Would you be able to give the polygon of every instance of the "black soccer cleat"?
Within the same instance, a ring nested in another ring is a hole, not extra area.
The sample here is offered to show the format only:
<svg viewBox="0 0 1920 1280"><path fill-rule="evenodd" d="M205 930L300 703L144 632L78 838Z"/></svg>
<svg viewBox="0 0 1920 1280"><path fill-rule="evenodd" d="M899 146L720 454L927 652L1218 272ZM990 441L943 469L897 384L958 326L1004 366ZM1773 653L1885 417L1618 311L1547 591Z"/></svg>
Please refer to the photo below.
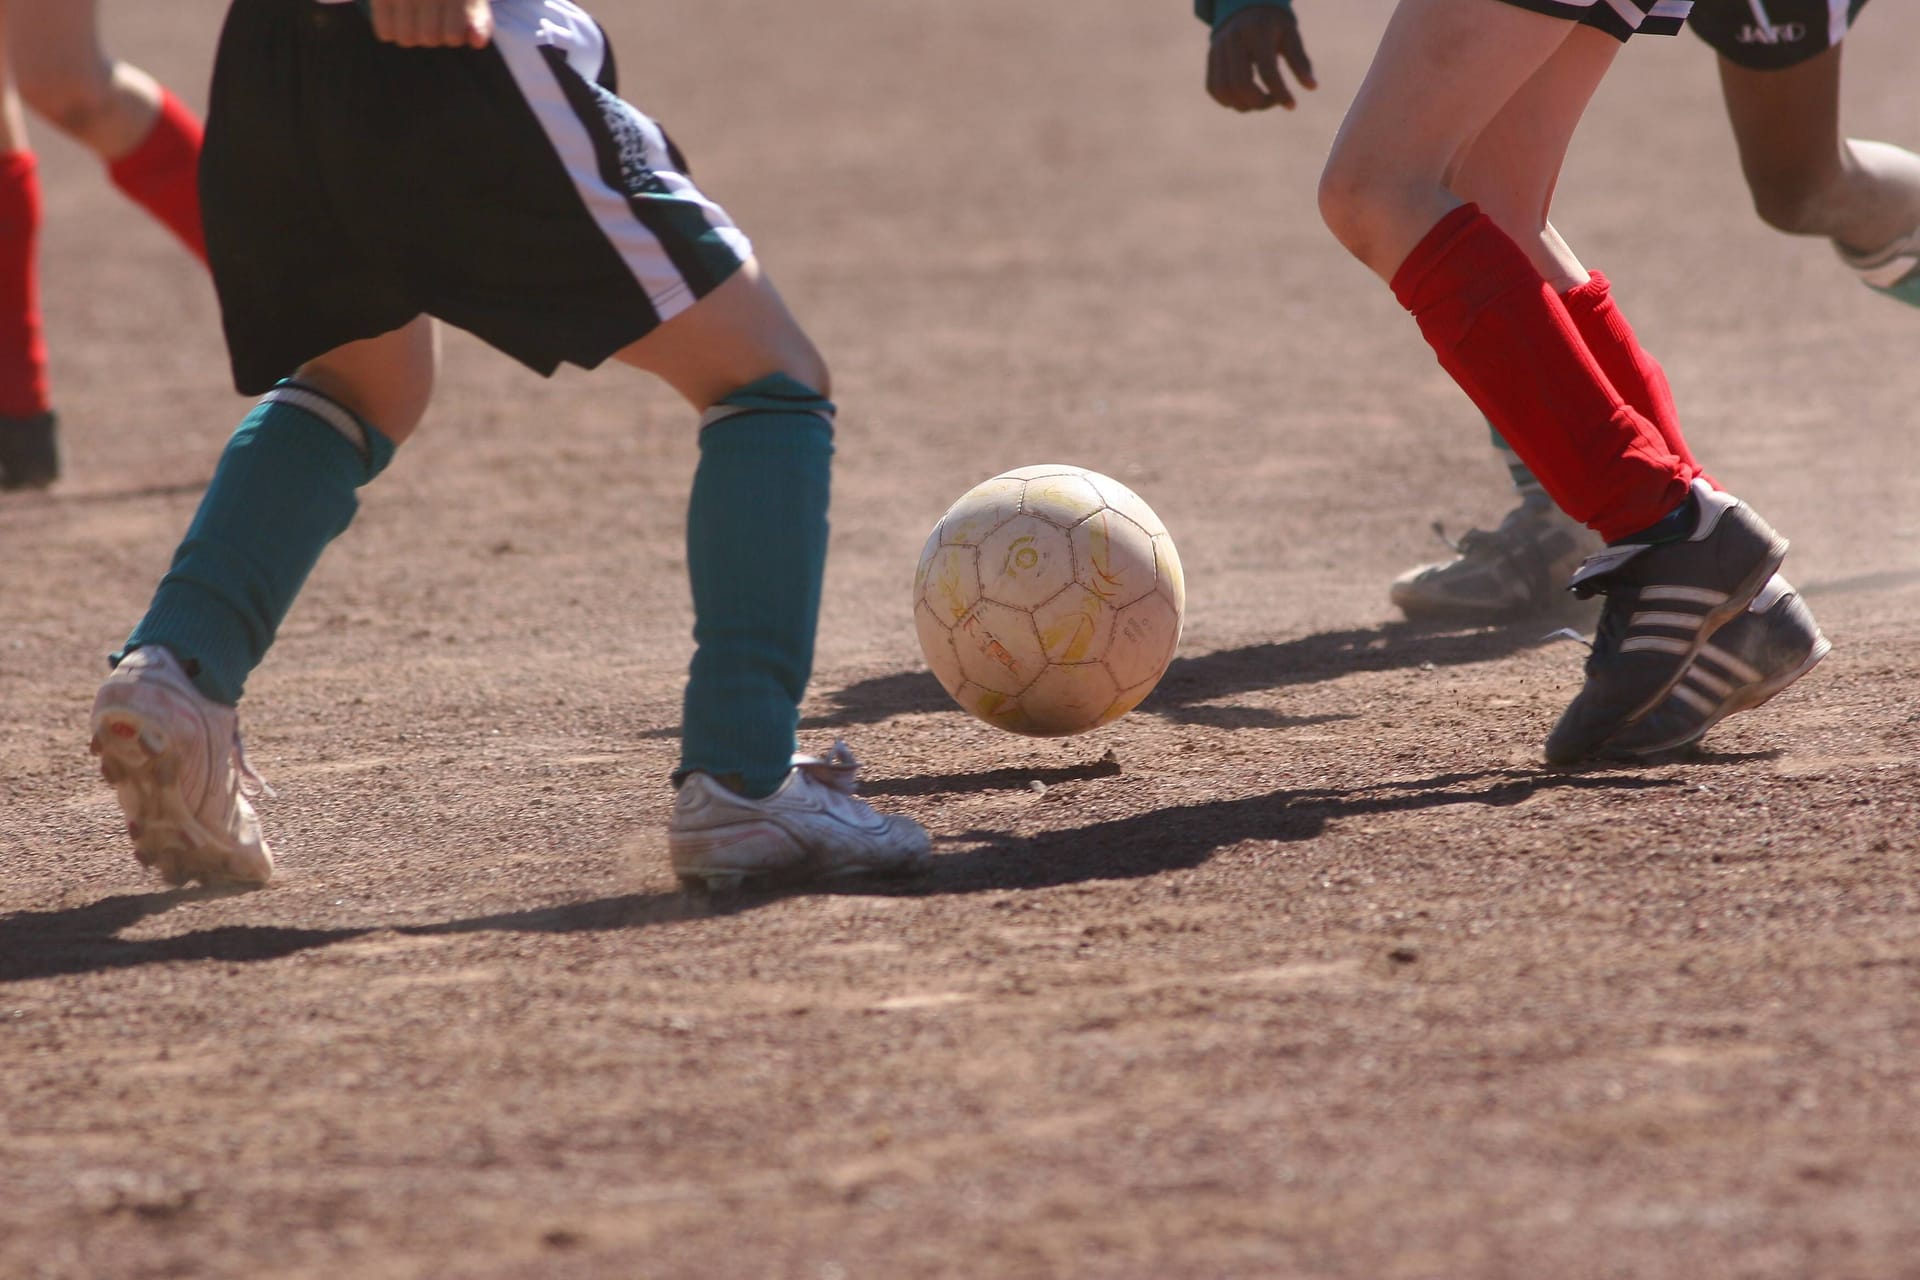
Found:
<svg viewBox="0 0 1920 1280"><path fill-rule="evenodd" d="M57 418L54 412L48 411L25 418L0 417L0 490L45 488L58 478L60 469L59 460Z"/></svg>
<svg viewBox="0 0 1920 1280"><path fill-rule="evenodd" d="M1586 560L1569 584L1576 596L1606 595L1586 671L1586 682L1546 739L1547 761L1562 766L1594 756L1607 742L1654 709L1676 685L1707 641L1749 605L1784 559L1789 544L1745 503L1696 479L1688 500L1695 512L1695 530L1683 540L1663 543L1616 543Z"/></svg>
<svg viewBox="0 0 1920 1280"><path fill-rule="evenodd" d="M1600 753L1609 759L1644 760L1665 756L1695 743L1726 716L1760 706L1814 668L1832 649L1809 608L1786 580L1776 573L1747 609L1723 626L1700 650L1681 678L1655 708L1608 740Z"/></svg>

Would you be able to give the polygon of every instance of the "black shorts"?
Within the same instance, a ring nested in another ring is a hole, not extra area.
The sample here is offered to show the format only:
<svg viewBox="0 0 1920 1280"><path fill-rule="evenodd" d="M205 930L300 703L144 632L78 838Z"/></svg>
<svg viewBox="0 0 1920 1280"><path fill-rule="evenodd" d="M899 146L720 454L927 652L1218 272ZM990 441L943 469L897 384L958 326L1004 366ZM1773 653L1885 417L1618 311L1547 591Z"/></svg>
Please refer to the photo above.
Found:
<svg viewBox="0 0 1920 1280"><path fill-rule="evenodd" d="M592 368L712 290L752 254L750 244L719 207L699 193L658 125L616 96L612 53L598 25L570 0L494 0L495 39L487 49L406 49L377 41L358 6L299 0L234 0L220 36L201 169L202 216L236 384L244 394L261 394L302 363L347 342L377 336L426 313L471 332L544 375L566 362Z"/></svg>
<svg viewBox="0 0 1920 1280"><path fill-rule="evenodd" d="M1732 63L1751 70L1780 70L1795 66L1841 44L1853 20L1867 0L1697 0L1688 23L1692 31Z"/></svg>
<svg viewBox="0 0 1920 1280"><path fill-rule="evenodd" d="M1597 28L1623 42L1635 34L1666 35L1677 33L1686 20L1692 0L1504 0L1505 3Z"/></svg>

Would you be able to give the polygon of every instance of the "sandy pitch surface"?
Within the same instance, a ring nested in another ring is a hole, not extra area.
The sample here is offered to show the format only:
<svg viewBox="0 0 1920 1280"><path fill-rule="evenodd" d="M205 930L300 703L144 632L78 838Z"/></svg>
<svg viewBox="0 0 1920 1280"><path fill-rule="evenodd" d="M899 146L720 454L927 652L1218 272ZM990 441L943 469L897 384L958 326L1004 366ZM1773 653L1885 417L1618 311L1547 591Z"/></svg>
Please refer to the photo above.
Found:
<svg viewBox="0 0 1920 1280"><path fill-rule="evenodd" d="M48 318L71 475L53 494L0 499L0 1275L27 1277L1633 1277L1855 1278L1920 1276L1920 888L1919 316L1852 285L1823 246L1770 234L1747 210L1707 51L1688 37L1629 49L1570 158L1557 221L1665 359L1702 458L1795 541L1788 565L1837 647L1818 673L1678 766L1562 772L1541 767L1540 740L1577 684L1582 650L1524 629L1421 633L1395 621L1385 582L1438 550L1427 527L1491 522L1506 500L1479 426L1383 289L1335 248L1311 208L1316 169L1387 8L1383 0L1303 6L1322 84L1293 116L1237 118L1200 93L1203 34L1179 2L658 4L603 3L629 93L668 124L830 354L843 407L831 570L806 745L846 737L869 763L867 793L937 833L935 871L911 886L697 901L666 873L663 828L689 622L680 537L694 428L667 393L622 370L543 381L455 336L437 409L316 575L245 704L250 754L282 794L264 809L285 876L256 895L163 892L134 865L85 750L85 715L106 654L138 614L236 417L205 278L46 129ZM918 657L906 596L920 539L960 490L1009 466L1064 459L1133 485L1172 528L1188 573L1188 633L1162 689L1116 727L1062 742L1001 736L952 710ZM1872 5L1848 49L1852 132L1918 144L1910 83L1920 15ZM108 6L116 46L200 103L219 11L214 0Z"/></svg>

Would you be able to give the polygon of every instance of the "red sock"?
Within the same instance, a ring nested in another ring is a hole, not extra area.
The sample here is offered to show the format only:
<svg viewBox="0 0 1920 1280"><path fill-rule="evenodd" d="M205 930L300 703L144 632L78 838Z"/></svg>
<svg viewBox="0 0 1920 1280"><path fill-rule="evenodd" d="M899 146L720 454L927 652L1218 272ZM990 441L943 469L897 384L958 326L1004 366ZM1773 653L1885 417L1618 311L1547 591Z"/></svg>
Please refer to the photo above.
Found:
<svg viewBox="0 0 1920 1280"><path fill-rule="evenodd" d="M1396 296L1415 317L1439 361L1526 464L1561 508L1611 541L1653 525L1685 501L1694 470L1677 458L1657 428L1621 397L1586 344L1564 304L1513 241L1471 203L1444 216L1411 253L1391 281Z"/></svg>
<svg viewBox="0 0 1920 1280"><path fill-rule="evenodd" d="M38 233L41 221L41 199L36 159L30 151L0 154L0 416L28 419L49 409L47 354L42 333L36 267Z"/></svg>
<svg viewBox="0 0 1920 1280"><path fill-rule="evenodd" d="M198 196L197 173L203 133L201 123L170 91L163 88L159 114L147 136L131 151L108 165L112 183L169 229L204 263L206 257Z"/></svg>
<svg viewBox="0 0 1920 1280"><path fill-rule="evenodd" d="M1561 299L1590 350L1621 397L1652 422L1673 454L1693 475L1706 478L1686 443L1668 382L1659 362L1639 345L1633 329L1612 298L1610 281L1599 271L1592 271L1588 282L1561 294Z"/></svg>

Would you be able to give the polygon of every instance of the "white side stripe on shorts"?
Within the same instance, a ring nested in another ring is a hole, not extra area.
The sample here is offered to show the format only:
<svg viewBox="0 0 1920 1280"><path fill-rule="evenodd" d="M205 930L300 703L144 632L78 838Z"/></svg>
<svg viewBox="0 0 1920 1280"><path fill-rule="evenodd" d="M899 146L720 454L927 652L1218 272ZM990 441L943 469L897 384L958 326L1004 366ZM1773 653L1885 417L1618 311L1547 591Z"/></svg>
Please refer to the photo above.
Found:
<svg viewBox="0 0 1920 1280"><path fill-rule="evenodd" d="M1609 5L1628 28L1636 30L1650 18L1684 20L1691 11L1693 0L1656 0L1652 5L1644 5L1633 0L1608 0ZM1566 0L1582 7L1590 7L1592 0Z"/></svg>
<svg viewBox="0 0 1920 1280"><path fill-rule="evenodd" d="M1848 29L1851 5L1848 0L1828 0L1829 16L1829 47L1838 46L1844 39Z"/></svg>
<svg viewBox="0 0 1920 1280"><path fill-rule="evenodd" d="M595 141L558 82L542 51L549 48L562 52L569 66L591 85L596 82L605 60L606 38L589 14L569 0L494 0L495 45L569 175L587 211L646 293L661 322L681 312L695 300L693 291L658 238L636 217L626 192L613 188L602 175ZM670 166L665 139L653 121L628 106L621 126L629 126L666 193L701 211L709 227L743 259L752 255L750 242L721 209Z"/></svg>

